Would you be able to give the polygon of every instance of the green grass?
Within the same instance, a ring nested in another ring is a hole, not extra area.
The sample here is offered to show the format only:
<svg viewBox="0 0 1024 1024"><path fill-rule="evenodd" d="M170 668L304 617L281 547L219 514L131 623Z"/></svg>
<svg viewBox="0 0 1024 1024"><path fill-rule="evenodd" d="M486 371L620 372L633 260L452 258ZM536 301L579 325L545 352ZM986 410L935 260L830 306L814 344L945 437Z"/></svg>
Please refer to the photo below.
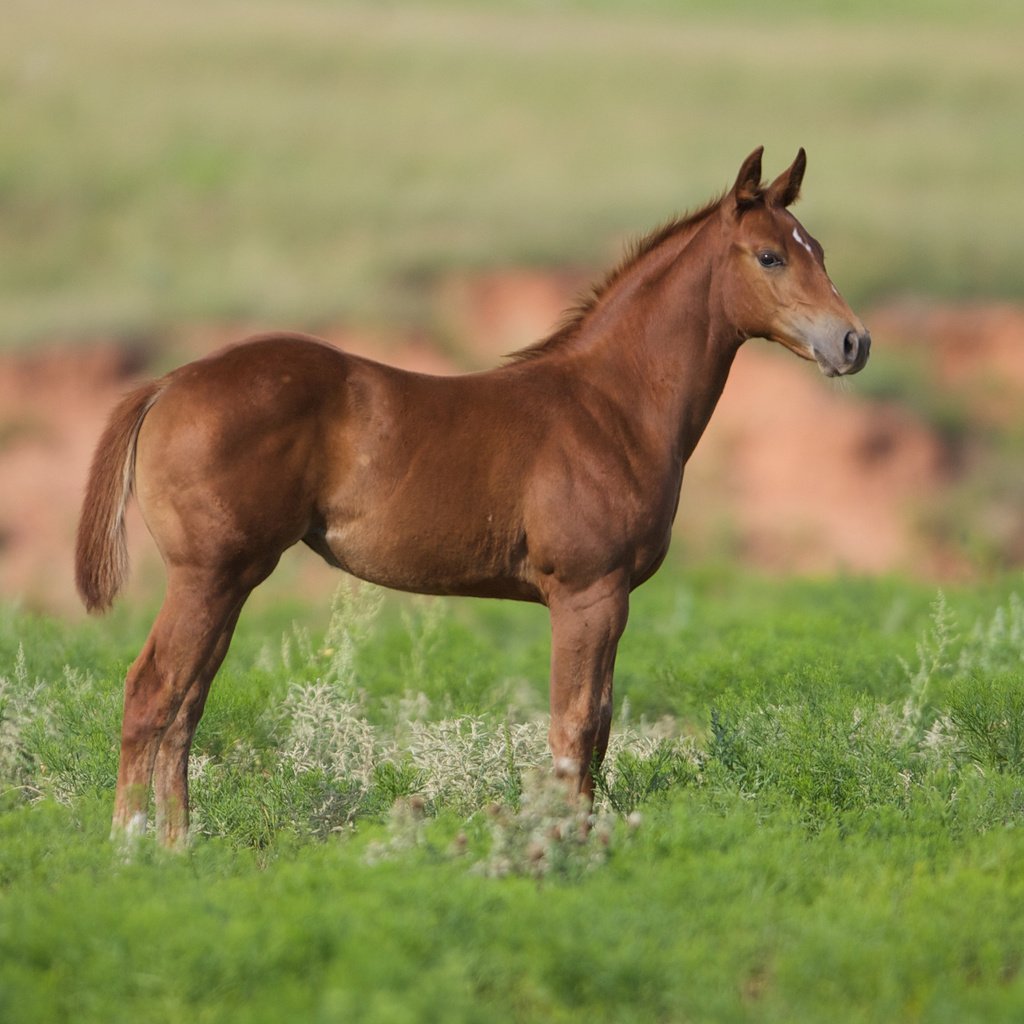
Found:
<svg viewBox="0 0 1024 1024"><path fill-rule="evenodd" d="M623 240L728 187L744 155L764 142L769 172L778 172L804 144L811 161L800 215L825 244L836 281L857 304L903 290L955 296L1020 296L1021 241L1013 219L1024 141L1014 125L1024 92L1017 40L1024 23L1020 4L892 4L863 0L826 12L817 5L730 3L372 3L305 0L145 6L108 0L82 18L76 3L14 0L0 42L0 342L7 345L107 331L146 334L206 317L312 327L332 321L432 325L434 283L448 271L521 264L603 266L615 260Z"/></svg>
<svg viewBox="0 0 1024 1024"><path fill-rule="evenodd" d="M947 592L890 580L770 581L726 570L685 573L671 565L636 594L620 660L618 717L594 824L587 833L544 773L546 626L543 610L499 603L379 599L373 591L340 591L334 610L276 609L270 598L245 617L198 733L192 770L197 833L189 854L173 858L144 843L126 864L106 839L116 764L121 675L146 631L143 610L74 626L6 610L0 624L0 1018L6 1021L231 1020L416 1021L1016 1021L1024 1004L1021 842L1024 790L1021 689L1024 612L1017 577Z"/></svg>

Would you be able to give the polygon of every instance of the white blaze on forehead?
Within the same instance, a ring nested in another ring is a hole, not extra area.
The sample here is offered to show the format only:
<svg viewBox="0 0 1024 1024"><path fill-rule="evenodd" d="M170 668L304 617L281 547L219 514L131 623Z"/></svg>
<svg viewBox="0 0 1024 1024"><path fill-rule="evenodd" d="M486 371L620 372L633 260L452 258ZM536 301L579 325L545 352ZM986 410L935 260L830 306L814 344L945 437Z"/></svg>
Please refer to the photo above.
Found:
<svg viewBox="0 0 1024 1024"><path fill-rule="evenodd" d="M813 257L814 253L810 244L806 241L797 228L794 228L792 234L794 239Z"/></svg>

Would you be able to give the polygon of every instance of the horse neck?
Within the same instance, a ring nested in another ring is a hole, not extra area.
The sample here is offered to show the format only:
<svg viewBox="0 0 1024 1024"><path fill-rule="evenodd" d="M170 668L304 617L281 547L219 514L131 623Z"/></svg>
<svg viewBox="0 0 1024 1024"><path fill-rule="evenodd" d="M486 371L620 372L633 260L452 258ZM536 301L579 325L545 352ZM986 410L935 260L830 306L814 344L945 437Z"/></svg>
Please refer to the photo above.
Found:
<svg viewBox="0 0 1024 1024"><path fill-rule="evenodd" d="M583 323L574 351L580 377L605 394L615 396L630 416L641 423L656 445L670 444L673 456L685 463L706 427L724 387L742 337L723 314L715 279L716 255L722 242L717 218L711 218L680 237L671 237L641 260L597 304Z"/></svg>

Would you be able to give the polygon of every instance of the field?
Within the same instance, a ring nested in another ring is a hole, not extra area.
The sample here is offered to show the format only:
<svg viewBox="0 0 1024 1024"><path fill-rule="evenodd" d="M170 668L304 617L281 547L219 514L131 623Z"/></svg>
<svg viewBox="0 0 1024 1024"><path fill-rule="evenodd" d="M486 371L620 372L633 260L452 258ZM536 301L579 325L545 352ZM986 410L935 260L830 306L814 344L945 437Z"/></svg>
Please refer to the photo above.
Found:
<svg viewBox="0 0 1024 1024"><path fill-rule="evenodd" d="M828 12L802 2L617 0L392 2L233 0L168 4L8 0L0 42L0 603L0 1022L487 1022L1016 1022L1024 1018L1024 533L1019 512L1024 465L1020 189L1024 8L1015 0L858 0ZM191 768L195 837L187 855L108 843L124 672L146 635L161 582L148 547L112 616L87 622L63 600L81 476L102 413L133 372L155 372L245 329L308 328L469 369L531 339L477 339L450 299L467 282L522 271L576 283L616 261L624 240L728 187L744 155L763 142L770 175L806 146L810 165L798 214L827 248L831 275L876 331L872 365L840 393L792 362L821 391L788 388L781 361L740 363L720 411L726 433L709 436L683 492L684 529L661 573L635 594L619 658L614 736L590 820L549 783L546 744L547 619L537 607L388 596L312 569L308 551L292 553L249 605L198 732ZM900 349L908 296L925 305L971 302L952 341ZM798 564L873 566L871 578L848 571L803 579L779 570ZM821 422L780 417L771 405L775 387ZM755 525L721 512L730 493L761 517ZM860 529L860 560L825 550ZM766 437L792 456L789 467L766 458ZM824 524L833 491L851 514ZM813 446L835 426L848 445ZM897 554L873 561L887 536Z"/></svg>
<svg viewBox="0 0 1024 1024"><path fill-rule="evenodd" d="M590 832L543 779L545 624L541 610L497 604L388 600L370 590L344 588L318 631L287 622L281 608L254 613L244 623L197 738L192 770L198 822L192 853L173 858L144 845L129 862L105 841L116 761L120 677L143 634L145 615L123 611L110 623L71 627L9 613L3 623L0 734L4 792L0 829L0 1017L8 1022L58 1020L506 1020L1011 1021L1024 1002L1020 821L1024 802L1024 731L1020 683L1024 604L1010 584L946 593L894 581L778 582L726 571L685 573L673 565L636 596L621 659L617 737Z"/></svg>
<svg viewBox="0 0 1024 1024"><path fill-rule="evenodd" d="M1020 237L1015 218L1024 135L1018 129L1024 77L1018 46L1024 15L1014 0L934 4L857 0L829 16L789 0L766 9L746 1L516 3L397 3L255 0L144 6L107 0L84 20L72 0L10 0L0 58L0 344L105 334L147 338L169 326L217 318L267 325L316 326L340 321L437 328L436 284L452 271L522 265L600 269L618 257L622 241L727 188L746 153L765 143L769 171L786 167L801 144L809 151L809 170L800 215L826 246L834 278L854 304L906 292L951 297L1021 297Z"/></svg>

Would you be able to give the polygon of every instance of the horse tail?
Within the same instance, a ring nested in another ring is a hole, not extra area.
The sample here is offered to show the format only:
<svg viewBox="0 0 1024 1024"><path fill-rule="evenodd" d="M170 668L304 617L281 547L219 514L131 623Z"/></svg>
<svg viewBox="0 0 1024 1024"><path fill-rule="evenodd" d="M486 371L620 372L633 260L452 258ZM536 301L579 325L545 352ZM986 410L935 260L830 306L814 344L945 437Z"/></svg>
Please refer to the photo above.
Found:
<svg viewBox="0 0 1024 1024"><path fill-rule="evenodd" d="M125 510L133 489L137 438L143 419L164 387L164 381L149 382L126 395L113 411L94 454L78 527L75 564L77 589L88 611L103 611L109 608L127 573L128 567L125 521Z"/></svg>

